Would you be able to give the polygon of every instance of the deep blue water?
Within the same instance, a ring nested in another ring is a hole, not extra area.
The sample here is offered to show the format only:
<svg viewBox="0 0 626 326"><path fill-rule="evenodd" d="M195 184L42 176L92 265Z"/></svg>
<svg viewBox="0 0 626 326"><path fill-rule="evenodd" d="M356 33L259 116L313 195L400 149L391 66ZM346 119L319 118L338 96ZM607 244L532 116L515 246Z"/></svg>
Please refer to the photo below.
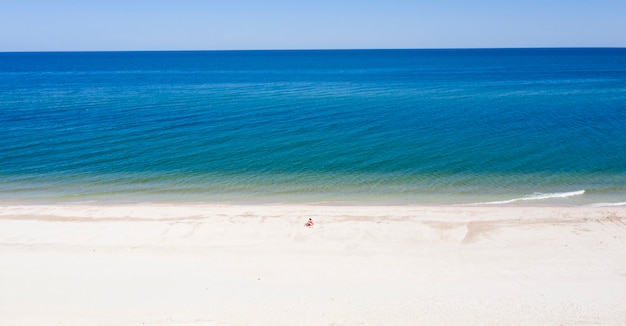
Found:
<svg viewBox="0 0 626 326"><path fill-rule="evenodd" d="M626 202L626 49L483 49L473 50L244 51L165 52L0 53L0 201L164 201L269 202L430 203L508 202L519 199L535 199L516 202L579 204Z"/></svg>

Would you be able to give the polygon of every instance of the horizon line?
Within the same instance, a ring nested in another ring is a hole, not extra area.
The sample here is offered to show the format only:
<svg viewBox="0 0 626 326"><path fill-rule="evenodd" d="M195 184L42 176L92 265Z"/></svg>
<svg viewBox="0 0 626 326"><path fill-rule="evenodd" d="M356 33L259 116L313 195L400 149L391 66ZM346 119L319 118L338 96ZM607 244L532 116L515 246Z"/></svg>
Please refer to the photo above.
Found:
<svg viewBox="0 0 626 326"><path fill-rule="evenodd" d="M404 51L425 50L423 51L438 50L522 50L577 49L626 49L626 47L612 46L572 46L560 47L556 46L554 47L452 47L430 48L328 48L276 49L172 49L150 50L146 49L128 50L40 50L24 51L22 50L0 51L0 53L98 53L109 52L113 53L130 52L284 52L327 51Z"/></svg>

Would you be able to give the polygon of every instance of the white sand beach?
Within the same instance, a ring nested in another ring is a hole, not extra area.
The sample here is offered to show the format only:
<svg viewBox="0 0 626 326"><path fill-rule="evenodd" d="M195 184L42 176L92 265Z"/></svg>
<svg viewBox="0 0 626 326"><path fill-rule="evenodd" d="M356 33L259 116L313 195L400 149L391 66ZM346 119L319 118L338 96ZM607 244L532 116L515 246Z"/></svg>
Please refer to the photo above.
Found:
<svg viewBox="0 0 626 326"><path fill-rule="evenodd" d="M113 205L79 204L35 205L3 204L0 210L0 325L512 325L625 325L626 317L626 206L601 207L347 206L173 204L125 204ZM317 223L312 229L303 226L309 217Z"/></svg>

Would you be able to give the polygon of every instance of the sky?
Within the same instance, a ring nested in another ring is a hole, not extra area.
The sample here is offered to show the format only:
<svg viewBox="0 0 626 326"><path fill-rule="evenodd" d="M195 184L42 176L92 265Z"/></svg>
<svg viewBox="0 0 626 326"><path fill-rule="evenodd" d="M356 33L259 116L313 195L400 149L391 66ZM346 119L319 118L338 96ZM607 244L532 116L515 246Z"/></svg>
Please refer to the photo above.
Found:
<svg viewBox="0 0 626 326"><path fill-rule="evenodd" d="M0 0L0 51L115 51L138 50L242 50L267 49L466 48L551 47L626 47L626 1L622 0L408 0L324 0L304 1L290 0L169 0Z"/></svg>

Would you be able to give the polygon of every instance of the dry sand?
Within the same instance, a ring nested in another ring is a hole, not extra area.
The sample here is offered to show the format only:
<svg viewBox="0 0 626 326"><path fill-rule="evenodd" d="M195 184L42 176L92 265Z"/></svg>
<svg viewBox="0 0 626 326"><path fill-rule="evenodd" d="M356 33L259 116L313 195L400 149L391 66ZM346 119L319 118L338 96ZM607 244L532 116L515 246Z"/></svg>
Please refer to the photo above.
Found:
<svg viewBox="0 0 626 326"><path fill-rule="evenodd" d="M163 204L93 205L7 205L0 206L0 325L504 325L626 325L626 207L492 207L342 206ZM317 223L312 229L303 226L309 216Z"/></svg>

